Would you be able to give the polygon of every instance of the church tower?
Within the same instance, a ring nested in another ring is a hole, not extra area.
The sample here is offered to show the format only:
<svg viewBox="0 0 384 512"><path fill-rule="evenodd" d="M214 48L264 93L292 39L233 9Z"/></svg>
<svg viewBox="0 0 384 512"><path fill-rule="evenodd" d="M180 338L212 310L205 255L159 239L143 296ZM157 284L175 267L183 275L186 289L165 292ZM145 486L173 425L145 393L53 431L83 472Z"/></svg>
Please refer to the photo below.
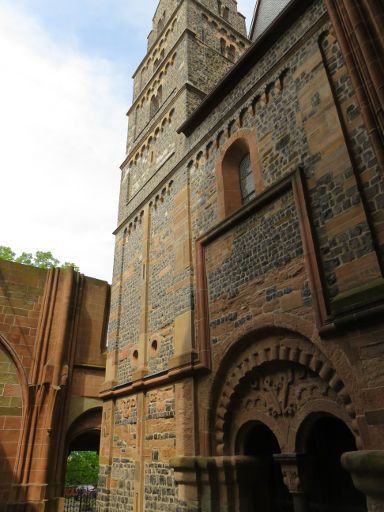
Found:
<svg viewBox="0 0 384 512"><path fill-rule="evenodd" d="M137 512L148 510L176 510L177 501L174 472L169 461L176 456L196 454L193 408L195 385L191 373L196 357L194 337L193 256L190 229L190 191L186 163L189 140L177 130L248 47L244 17L238 12L236 0L160 0L153 19L152 29L148 37L147 53L134 74L133 101L128 113L129 121L126 157L121 167L121 185L112 292L106 381L102 393L104 400L98 500L100 511L130 510Z"/></svg>
<svg viewBox="0 0 384 512"><path fill-rule="evenodd" d="M122 179L119 218L119 223L124 222L132 210L140 202L137 197L144 186L163 167L168 171L181 158L185 151L184 136L176 134L177 129L189 116L225 73L238 59L248 45L244 18L237 10L236 0L204 0L200 1L174 0L160 0L154 16L152 30L148 37L148 52L134 73L133 102L128 112L129 124L127 143L127 156L122 167Z"/></svg>

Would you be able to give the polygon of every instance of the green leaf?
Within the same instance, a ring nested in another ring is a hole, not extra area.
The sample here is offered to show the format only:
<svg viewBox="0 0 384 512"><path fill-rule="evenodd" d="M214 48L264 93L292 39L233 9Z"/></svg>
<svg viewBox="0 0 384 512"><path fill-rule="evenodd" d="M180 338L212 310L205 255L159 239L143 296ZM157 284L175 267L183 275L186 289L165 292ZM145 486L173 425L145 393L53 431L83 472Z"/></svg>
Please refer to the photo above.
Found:
<svg viewBox="0 0 384 512"><path fill-rule="evenodd" d="M85 485L92 485L96 486L98 478L99 458L97 452L83 451L74 451L69 454L67 461L66 486Z"/></svg>
<svg viewBox="0 0 384 512"><path fill-rule="evenodd" d="M64 262L61 266L61 268L67 268L72 267L74 271L78 272L80 271L79 267L75 264L70 262Z"/></svg>
<svg viewBox="0 0 384 512"><path fill-rule="evenodd" d="M34 258L33 265L40 268L45 268L45 269L59 266L59 260L55 258L54 257L50 251L45 252L41 251L37 251L35 254Z"/></svg>
<svg viewBox="0 0 384 512"><path fill-rule="evenodd" d="M27 265L32 265L33 263L33 257L32 253L28 253L24 252L14 260L18 263L19 263Z"/></svg>
<svg viewBox="0 0 384 512"><path fill-rule="evenodd" d="M10 247L4 246L0 246L0 259L6 260L9 261L15 261L15 258L16 254L12 251Z"/></svg>

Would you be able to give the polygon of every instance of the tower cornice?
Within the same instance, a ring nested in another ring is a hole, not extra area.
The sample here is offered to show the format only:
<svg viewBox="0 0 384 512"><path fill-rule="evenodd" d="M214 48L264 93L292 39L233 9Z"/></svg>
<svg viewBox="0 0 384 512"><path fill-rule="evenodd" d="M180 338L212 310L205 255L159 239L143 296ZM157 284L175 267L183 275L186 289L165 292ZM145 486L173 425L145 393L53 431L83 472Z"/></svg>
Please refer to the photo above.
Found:
<svg viewBox="0 0 384 512"><path fill-rule="evenodd" d="M229 22L209 9L197 0L182 0L171 16L160 35L156 39L153 43L148 49L147 52L134 72L131 78L135 78L138 73L144 65L150 56L153 50L159 42L167 28L171 25L176 14L184 3L189 1L197 5L204 11L214 18L217 21L221 23L238 36L242 38L245 42L250 43L250 40L247 35L245 35L240 32ZM245 16L240 13L237 14L245 18Z"/></svg>

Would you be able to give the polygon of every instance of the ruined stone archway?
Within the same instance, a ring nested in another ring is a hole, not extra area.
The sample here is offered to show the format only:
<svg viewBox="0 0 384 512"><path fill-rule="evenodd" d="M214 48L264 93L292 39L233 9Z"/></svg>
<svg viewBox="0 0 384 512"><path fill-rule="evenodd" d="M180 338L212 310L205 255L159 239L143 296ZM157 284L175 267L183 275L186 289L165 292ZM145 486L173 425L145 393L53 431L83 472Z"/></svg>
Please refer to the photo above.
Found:
<svg viewBox="0 0 384 512"><path fill-rule="evenodd" d="M13 498L10 494L12 486L20 494L18 485L21 481L24 458L24 449L26 445L22 435L25 432L24 423L28 406L28 388L26 375L22 365L16 353L4 337L0 333L0 373L1 377L0 382L0 503L6 503Z"/></svg>
<svg viewBox="0 0 384 512"><path fill-rule="evenodd" d="M62 490L61 494L64 495L64 489L66 484L67 466L68 455L72 452L94 452L99 453L102 415L102 407L95 407L84 412L73 421L69 428L67 433L62 468L61 486Z"/></svg>
<svg viewBox="0 0 384 512"><path fill-rule="evenodd" d="M99 451L102 416L102 407L96 407L86 411L73 421L68 431L66 438L66 454L71 450L69 449L90 450Z"/></svg>
<svg viewBox="0 0 384 512"><path fill-rule="evenodd" d="M356 420L356 413L348 388L338 375L332 364L320 350L304 338L287 333L287 337L274 338L273 336L249 343L236 354L232 351L230 361L224 372L218 372L217 381L214 382L210 423L212 450L215 455L227 455L233 453L236 433L242 424L253 419L264 421L276 435L283 451L295 451L295 432L298 427L297 418L303 418L314 410L335 410L340 418L347 422L355 437L357 446L361 446L360 434Z"/></svg>

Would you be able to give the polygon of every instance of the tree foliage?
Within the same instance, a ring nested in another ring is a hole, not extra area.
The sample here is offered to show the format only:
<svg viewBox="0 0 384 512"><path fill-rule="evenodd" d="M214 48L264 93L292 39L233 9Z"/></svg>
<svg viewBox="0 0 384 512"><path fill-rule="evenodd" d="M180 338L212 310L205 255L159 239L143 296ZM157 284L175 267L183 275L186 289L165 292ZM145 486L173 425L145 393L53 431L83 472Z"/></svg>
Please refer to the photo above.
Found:
<svg viewBox="0 0 384 512"><path fill-rule="evenodd" d="M98 478L99 458L97 452L85 451L72 451L69 455L67 461L67 469L65 486L92 485L96 486Z"/></svg>
<svg viewBox="0 0 384 512"><path fill-rule="evenodd" d="M48 269L49 268L58 267L65 268L72 267L75 271L79 271L79 267L73 263L69 262L64 262L62 265L59 260L53 256L52 251L38 251L34 254L25 252L23 252L18 256L16 258L16 254L10 247L4 246L0 246L0 259L11 261L27 265L31 265L40 268Z"/></svg>
<svg viewBox="0 0 384 512"><path fill-rule="evenodd" d="M0 259L6 260L9 261L15 261L15 258L16 254L12 251L10 247L2 246L0 246Z"/></svg>

